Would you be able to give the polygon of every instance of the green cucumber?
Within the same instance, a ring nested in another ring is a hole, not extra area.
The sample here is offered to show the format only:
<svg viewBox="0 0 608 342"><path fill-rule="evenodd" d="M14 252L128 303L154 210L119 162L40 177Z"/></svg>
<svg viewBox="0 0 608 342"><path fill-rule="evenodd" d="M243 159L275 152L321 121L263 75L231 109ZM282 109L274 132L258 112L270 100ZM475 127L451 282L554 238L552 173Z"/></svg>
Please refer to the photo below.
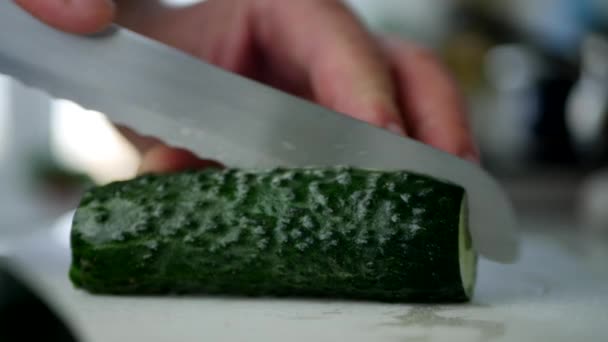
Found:
<svg viewBox="0 0 608 342"><path fill-rule="evenodd" d="M467 226L466 192L462 187L424 176L403 171L376 171L340 167L323 169L278 169L266 171L209 169L166 175L148 175L91 189L84 195L74 218L71 240L73 257L70 276L75 285L94 293L133 294L194 293L263 296L294 296L363 299L399 302L463 302L471 298L475 280L476 258Z"/></svg>

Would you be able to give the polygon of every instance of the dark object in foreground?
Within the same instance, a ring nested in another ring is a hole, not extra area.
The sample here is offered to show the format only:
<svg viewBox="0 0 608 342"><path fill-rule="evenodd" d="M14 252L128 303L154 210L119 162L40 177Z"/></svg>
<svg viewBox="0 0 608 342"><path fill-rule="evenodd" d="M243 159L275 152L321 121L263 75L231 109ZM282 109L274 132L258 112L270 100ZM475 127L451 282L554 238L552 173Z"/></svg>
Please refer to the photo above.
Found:
<svg viewBox="0 0 608 342"><path fill-rule="evenodd" d="M6 342L19 341L37 341L43 336L45 340L61 342L72 342L77 341L74 335L65 324L42 300L42 299L19 278L14 275L6 265L6 262L0 258L0 341Z"/></svg>
<svg viewBox="0 0 608 342"><path fill-rule="evenodd" d="M265 296L304 296L378 300L396 302L459 302L470 300L475 279L476 255L472 247L467 222L466 196L463 188L427 177L402 171L375 171L345 168L325 169L279 169L267 171L225 170L211 169L167 175L149 175L92 189L84 196L74 219L72 234L73 261L69 276L75 285L95 293L122 294L151 294L184 293Z"/></svg>

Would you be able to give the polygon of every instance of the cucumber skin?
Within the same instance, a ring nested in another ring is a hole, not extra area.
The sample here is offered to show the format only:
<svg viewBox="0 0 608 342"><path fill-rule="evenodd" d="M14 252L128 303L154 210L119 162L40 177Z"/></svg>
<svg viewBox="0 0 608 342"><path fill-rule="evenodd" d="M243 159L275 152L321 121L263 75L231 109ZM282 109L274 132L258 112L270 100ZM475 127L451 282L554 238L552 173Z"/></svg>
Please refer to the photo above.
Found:
<svg viewBox="0 0 608 342"><path fill-rule="evenodd" d="M74 218L71 240L73 255L70 277L74 284L93 293L120 294L142 294L193 293L262 296L294 296L360 299L396 302L468 302L460 276L458 241L460 208L466 194L462 187L403 171L388 172L341 168L260 171L220 170L211 169L167 175L146 175L131 181L119 182L92 189L84 195Z"/></svg>

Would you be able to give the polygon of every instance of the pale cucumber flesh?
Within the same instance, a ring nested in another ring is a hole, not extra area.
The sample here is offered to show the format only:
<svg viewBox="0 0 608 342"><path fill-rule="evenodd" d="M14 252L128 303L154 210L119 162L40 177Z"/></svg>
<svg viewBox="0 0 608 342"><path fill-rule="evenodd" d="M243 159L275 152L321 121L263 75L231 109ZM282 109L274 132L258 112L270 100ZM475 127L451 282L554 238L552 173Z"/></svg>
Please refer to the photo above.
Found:
<svg viewBox="0 0 608 342"><path fill-rule="evenodd" d="M466 197L464 195L461 205L461 210L459 224L459 236L458 240L459 248L459 258L460 274L463 288L468 298L472 298L473 294L476 277L477 263L477 254L473 248L472 239L468 226L468 207Z"/></svg>

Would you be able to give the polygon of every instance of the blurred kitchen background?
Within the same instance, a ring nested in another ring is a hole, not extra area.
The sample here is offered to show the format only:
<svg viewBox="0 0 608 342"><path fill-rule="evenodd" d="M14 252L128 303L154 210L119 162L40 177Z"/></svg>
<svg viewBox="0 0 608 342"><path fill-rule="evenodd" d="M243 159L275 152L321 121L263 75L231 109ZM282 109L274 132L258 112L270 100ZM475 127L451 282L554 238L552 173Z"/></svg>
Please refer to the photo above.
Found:
<svg viewBox="0 0 608 342"><path fill-rule="evenodd" d="M352 5L375 31L395 34L433 48L453 73L468 101L472 123L482 151L484 166L501 181L512 198L520 216L544 221L555 227L608 232L608 0L350 0ZM132 177L136 171L139 157L134 149L117 134L101 114L85 110L68 101L51 99L38 91L27 89L0 74L0 237L25 234L52 221L75 206L83 188L92 184ZM182 5L193 1L170 1Z"/></svg>

